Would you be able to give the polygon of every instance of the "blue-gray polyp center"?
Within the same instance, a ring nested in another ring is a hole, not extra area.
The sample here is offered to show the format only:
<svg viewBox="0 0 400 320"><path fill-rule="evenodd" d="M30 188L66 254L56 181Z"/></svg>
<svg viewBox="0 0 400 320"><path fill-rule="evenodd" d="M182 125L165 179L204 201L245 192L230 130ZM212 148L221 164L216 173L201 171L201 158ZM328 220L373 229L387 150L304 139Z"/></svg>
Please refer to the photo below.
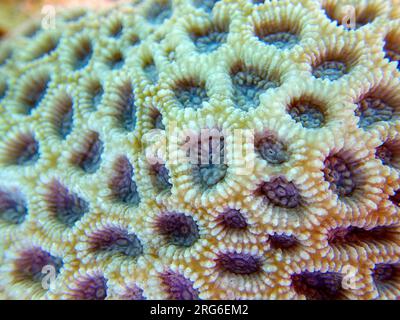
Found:
<svg viewBox="0 0 400 320"><path fill-rule="evenodd" d="M195 109L195 110L199 109L203 106L203 102L207 102L209 99L206 88L205 89L205 84L201 83L197 83L196 81L191 81L182 81L176 84L176 89L174 90L175 96L178 102L180 107L184 109L189 108Z"/></svg>
<svg viewBox="0 0 400 320"><path fill-rule="evenodd" d="M155 184L158 190L161 191L169 189L172 187L170 180L169 170L167 168L164 164L157 164L152 167L153 172L155 176Z"/></svg>
<svg viewBox="0 0 400 320"><path fill-rule="evenodd" d="M127 232L127 231L117 227L110 227L94 232L90 237L90 241L93 245L93 249L97 251L107 252L112 254L119 253L131 257L137 257L143 253L143 248L141 243L139 239L135 234Z"/></svg>
<svg viewBox="0 0 400 320"><path fill-rule="evenodd" d="M86 146L85 147L85 151L79 154L76 160L77 165L84 171L90 174L95 172L99 169L101 162L101 157L104 149L103 142L99 138L97 134L91 136Z"/></svg>
<svg viewBox="0 0 400 320"><path fill-rule="evenodd" d="M360 101L357 105L357 109L355 110L355 114L359 117L359 121L358 126L361 128L366 129L368 128L377 122L384 121L389 121L393 118L394 114L394 108L380 99L369 97L371 98L366 98Z"/></svg>
<svg viewBox="0 0 400 320"><path fill-rule="evenodd" d="M260 140L256 142L256 150L261 157L261 158L265 160L269 163L274 165L281 164L289 160L289 154L286 145L282 142L272 135L267 135L261 138Z"/></svg>
<svg viewBox="0 0 400 320"><path fill-rule="evenodd" d="M112 194L113 198L125 204L130 205L138 205L140 201L140 198L134 178L133 166L125 156L121 156L123 157L118 158L114 166L114 172L112 177L110 181L110 187Z"/></svg>
<svg viewBox="0 0 400 320"><path fill-rule="evenodd" d="M225 31L211 30L207 33L200 35L192 34L192 39L198 52L206 54L206 53L210 53L216 50L223 44L227 41L228 36L228 32Z"/></svg>
<svg viewBox="0 0 400 320"><path fill-rule="evenodd" d="M292 118L297 122L301 123L304 128L310 129L314 129L321 128L325 122L325 118L324 114L321 110L320 106L310 102L305 101L303 102L299 102L292 105L289 109L289 113Z"/></svg>
<svg viewBox="0 0 400 320"><path fill-rule="evenodd" d="M0 219L8 223L15 224L21 224L25 219L28 212L27 206L25 201L23 197L19 192L13 191L0 190Z"/></svg>
<svg viewBox="0 0 400 320"><path fill-rule="evenodd" d="M228 170L227 159L225 152L224 139L222 138L209 137L209 139L205 139L201 138L198 142L197 150L191 150L195 153L197 152L197 157L196 159L192 157L191 160L196 162L192 169L195 183L199 185L201 188L206 189L211 187L224 180Z"/></svg>
<svg viewBox="0 0 400 320"><path fill-rule="evenodd" d="M90 41L86 39L83 40L79 42L81 43L75 49L73 60L73 64L72 68L76 71L80 70L86 67L89 63L91 59L93 54L93 50L92 45Z"/></svg>
<svg viewBox="0 0 400 320"><path fill-rule="evenodd" d="M320 64L313 68L313 69L312 73L315 78L320 79L327 79L331 81L334 81L339 79L348 73L348 69L347 64L341 61L325 61Z"/></svg>
<svg viewBox="0 0 400 320"><path fill-rule="evenodd" d="M53 182L50 192L48 196L48 200L50 209L54 212L58 220L63 224L68 227L74 226L77 221L81 219L84 214L88 212L89 208L89 204L84 200L76 194L71 192L66 188L57 182Z"/></svg>
<svg viewBox="0 0 400 320"><path fill-rule="evenodd" d="M269 79L266 75L262 75L258 72L254 70L240 70L240 69L231 75L233 84L233 95L234 103L235 107L245 111L247 111L252 108L256 108L260 102L260 95L265 92L269 89L279 87L279 82Z"/></svg>
<svg viewBox="0 0 400 320"><path fill-rule="evenodd" d="M272 45L279 49L289 49L293 48L296 44L298 44L300 40L298 36L297 35L290 32L277 32L275 33L267 34L263 36L260 37L260 40L264 42L265 44Z"/></svg>

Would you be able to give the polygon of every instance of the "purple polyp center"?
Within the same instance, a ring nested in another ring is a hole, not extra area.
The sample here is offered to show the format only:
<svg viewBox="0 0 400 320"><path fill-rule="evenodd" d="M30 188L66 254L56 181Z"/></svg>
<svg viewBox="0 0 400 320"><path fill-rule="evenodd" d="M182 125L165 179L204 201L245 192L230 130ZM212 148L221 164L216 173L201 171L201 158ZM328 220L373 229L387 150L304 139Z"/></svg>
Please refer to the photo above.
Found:
<svg viewBox="0 0 400 320"><path fill-rule="evenodd" d="M396 268L394 265L388 264L376 264L374 269L373 270L373 277L375 281L379 282L383 282L392 280L396 273Z"/></svg>
<svg viewBox="0 0 400 320"><path fill-rule="evenodd" d="M0 190L0 219L8 223L16 224L20 224L24 221L28 211L26 205L25 201L21 194L17 192L8 192Z"/></svg>
<svg viewBox="0 0 400 320"><path fill-rule="evenodd" d="M21 141L20 144L20 149L17 155L16 154L15 164L20 165L26 166L35 164L39 158L39 144L32 136L28 135L24 135L20 136Z"/></svg>
<svg viewBox="0 0 400 320"><path fill-rule="evenodd" d="M132 205L138 205L140 201L140 198L134 178L133 167L127 158L123 156L117 159L114 169L113 177L111 178L110 187L114 198L120 201L125 204Z"/></svg>
<svg viewBox="0 0 400 320"><path fill-rule="evenodd" d="M126 231L115 227L110 227L110 228L103 230L95 232L91 237L90 242L92 242L95 250L105 251L111 253L121 253L127 256L133 257L137 257L143 253L143 248L139 239L135 234L130 234Z"/></svg>
<svg viewBox="0 0 400 320"><path fill-rule="evenodd" d="M259 141L256 146L256 149L262 158L271 164L279 164L283 163L287 161L289 157L286 146L282 143L272 136L266 136Z"/></svg>
<svg viewBox="0 0 400 320"><path fill-rule="evenodd" d="M167 213L160 216L156 224L159 233L165 237L169 243L179 246L183 246L187 247L192 245L199 237L198 229L196 223L192 217L185 215L181 213Z"/></svg>
<svg viewBox="0 0 400 320"><path fill-rule="evenodd" d="M97 171L100 166L102 151L103 153L103 144L96 134L88 144L84 153L80 154L77 160L77 164L87 173L93 173Z"/></svg>
<svg viewBox="0 0 400 320"><path fill-rule="evenodd" d="M294 247L297 243L297 241L295 237L291 235L287 235L283 234L279 235L280 234L274 234L269 237L269 241L271 245L271 248L276 249L288 249Z"/></svg>
<svg viewBox="0 0 400 320"><path fill-rule="evenodd" d="M375 154L376 158L381 160L384 165L389 165L392 163L393 157L393 152L392 152L390 147L384 144L382 145L376 149L376 153Z"/></svg>
<svg viewBox="0 0 400 320"><path fill-rule="evenodd" d="M356 186L352 172L349 165L345 161L345 160L338 156L329 156L324 162L324 169L323 169L325 180L329 183L331 190L338 194L340 196L348 196L352 193Z"/></svg>
<svg viewBox="0 0 400 320"><path fill-rule="evenodd" d="M157 164L152 167L152 168L155 175L155 183L158 190L161 191L172 188L172 184L169 181L170 177L169 175L169 171L164 164Z"/></svg>
<svg viewBox="0 0 400 320"><path fill-rule="evenodd" d="M121 298L124 300L145 300L145 298L143 294L143 290L136 285L132 286L130 286L126 288L125 292L122 294Z"/></svg>
<svg viewBox="0 0 400 320"><path fill-rule="evenodd" d="M118 108L120 109L121 114L121 118L123 125L124 129L128 131L133 131L136 127L137 121L137 117L136 112L137 108L135 102L135 97L132 86L130 85L126 85L119 90L122 90L118 93L120 96L120 100L118 104Z"/></svg>
<svg viewBox="0 0 400 320"><path fill-rule="evenodd" d="M262 185L260 190L263 195L273 204L280 207L289 208L293 208L297 207L300 203L300 196L298 190L292 182L288 182L285 177L275 177L270 182L266 182Z"/></svg>
<svg viewBox="0 0 400 320"><path fill-rule="evenodd" d="M22 252L16 263L18 271L24 276L36 282L40 282L48 272L48 267L54 268L54 271L57 275L63 264L61 259L53 256L47 252L39 248L32 248L23 252Z"/></svg>
<svg viewBox="0 0 400 320"><path fill-rule="evenodd" d="M308 300L332 300L340 298L342 289L341 285L342 281L342 277L339 273L329 272L324 273L320 272L302 272L304 273L292 275L292 284L295 291L299 294L305 295Z"/></svg>
<svg viewBox="0 0 400 320"><path fill-rule="evenodd" d="M367 230L362 228L351 226L347 228L337 228L329 231L328 236L328 242L331 244L340 244L346 242L370 241L381 240L389 240L391 237L391 231L390 227L380 226Z"/></svg>
<svg viewBox="0 0 400 320"><path fill-rule="evenodd" d="M98 277L88 278L78 282L78 288L74 290L74 295L76 299L83 300L104 300L107 296L107 286L106 282L107 282L105 278L101 276Z"/></svg>
<svg viewBox="0 0 400 320"><path fill-rule="evenodd" d="M216 261L218 266L223 270L234 274L247 275L255 273L261 270L261 263L260 259L249 254L243 253L229 252L227 253L223 253L218 255L218 257Z"/></svg>
<svg viewBox="0 0 400 320"><path fill-rule="evenodd" d="M72 227L89 209L89 204L84 200L79 197L74 193L70 193L67 188L66 188L57 182L53 182L50 193L48 199L50 203L50 208L55 214L58 220L62 223L68 227Z"/></svg>
<svg viewBox="0 0 400 320"><path fill-rule="evenodd" d="M193 282L187 279L182 275L171 271L168 271L161 274L161 279L163 284L167 289L169 299L178 300L199 300L199 292L193 288Z"/></svg>
<svg viewBox="0 0 400 320"><path fill-rule="evenodd" d="M247 227L247 223L245 218L241 213L239 210L234 209L230 209L219 215L222 220L223 225L227 228L234 229L244 229Z"/></svg>

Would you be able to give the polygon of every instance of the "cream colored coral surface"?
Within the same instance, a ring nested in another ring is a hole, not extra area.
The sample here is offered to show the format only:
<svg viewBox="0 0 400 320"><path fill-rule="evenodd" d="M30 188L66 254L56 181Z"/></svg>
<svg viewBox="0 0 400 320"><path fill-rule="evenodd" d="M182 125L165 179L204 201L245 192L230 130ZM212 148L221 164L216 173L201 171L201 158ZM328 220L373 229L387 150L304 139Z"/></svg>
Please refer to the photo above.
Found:
<svg viewBox="0 0 400 320"><path fill-rule="evenodd" d="M106 6L63 9L57 6L0 41L0 298L7 299L395 299L400 297L400 181L400 66L400 7L397 1L322 0L262 1L240 0L147 0ZM192 146L199 144L204 128L219 134L220 150L230 160L223 164L193 163L185 148L188 136L196 137ZM235 150L240 147L248 152L240 157ZM245 133L246 139L239 139L233 132ZM151 161L150 152L159 162Z"/></svg>

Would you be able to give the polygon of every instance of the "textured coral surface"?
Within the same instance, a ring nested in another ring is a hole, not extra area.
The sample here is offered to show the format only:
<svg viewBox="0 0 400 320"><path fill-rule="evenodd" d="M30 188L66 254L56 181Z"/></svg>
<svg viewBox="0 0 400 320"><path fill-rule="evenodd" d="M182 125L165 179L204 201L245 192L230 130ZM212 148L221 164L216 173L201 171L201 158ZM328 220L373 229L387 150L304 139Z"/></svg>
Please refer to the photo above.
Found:
<svg viewBox="0 0 400 320"><path fill-rule="evenodd" d="M58 10L54 27L44 30L38 20L0 41L0 298L7 299L394 299L400 297L400 64L400 4L393 0L315 0L249 1L150 0L110 6L105 10L85 9ZM237 131L246 134L243 140L232 134ZM213 133L204 139L202 129ZM237 148L244 152L238 157Z"/></svg>

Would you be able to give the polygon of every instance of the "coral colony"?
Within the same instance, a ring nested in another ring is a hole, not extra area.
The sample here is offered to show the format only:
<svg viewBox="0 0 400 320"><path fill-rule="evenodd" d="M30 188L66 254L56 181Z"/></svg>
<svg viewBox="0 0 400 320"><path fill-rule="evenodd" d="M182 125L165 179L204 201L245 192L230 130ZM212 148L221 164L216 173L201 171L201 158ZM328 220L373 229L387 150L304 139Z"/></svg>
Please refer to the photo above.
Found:
<svg viewBox="0 0 400 320"><path fill-rule="evenodd" d="M102 7L57 9L53 27L44 27L40 17L16 31L11 30L0 40L0 298L5 299L394 299L400 296L400 4L394 0L271 0L261 1L239 0L150 0L128 1Z"/></svg>

